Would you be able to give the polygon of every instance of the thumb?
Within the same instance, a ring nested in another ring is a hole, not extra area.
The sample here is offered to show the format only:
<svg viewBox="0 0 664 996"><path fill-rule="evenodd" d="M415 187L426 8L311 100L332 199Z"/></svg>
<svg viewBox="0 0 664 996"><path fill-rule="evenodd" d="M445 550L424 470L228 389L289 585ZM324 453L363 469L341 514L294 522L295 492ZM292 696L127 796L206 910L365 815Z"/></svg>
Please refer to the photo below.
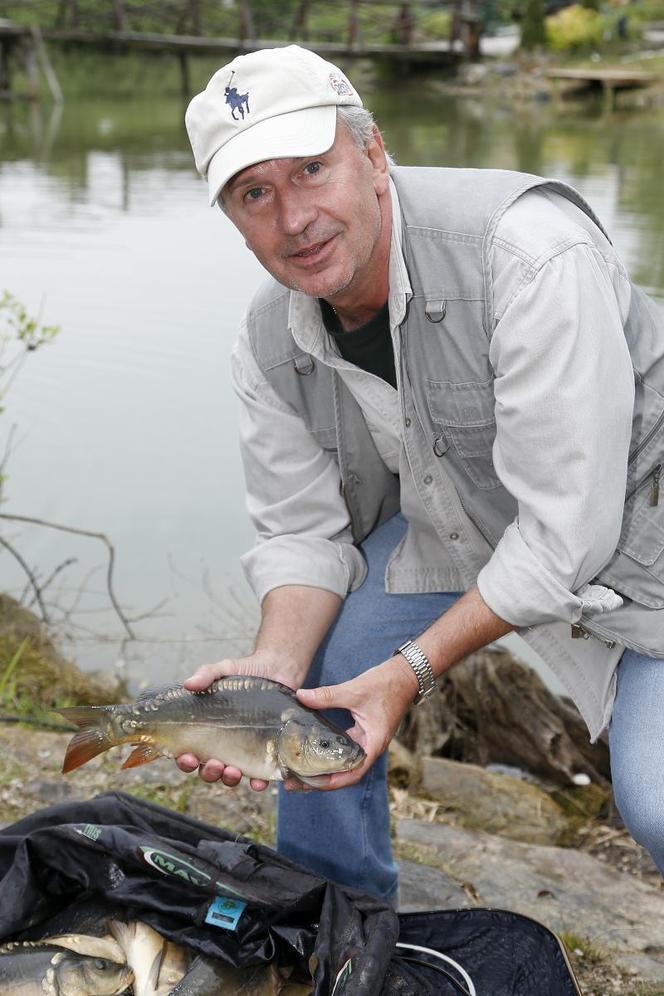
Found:
<svg viewBox="0 0 664 996"><path fill-rule="evenodd" d="M317 688L302 688L297 690L296 694L299 701L305 706L315 709L324 709L337 708L346 706L346 698L343 693L343 685L335 685L333 686L321 686Z"/></svg>
<svg viewBox="0 0 664 996"><path fill-rule="evenodd" d="M234 661L224 660L213 664L206 664L201 666L190 676L183 681L184 687L191 691L202 691L206 689L216 680L221 677L234 673L233 666Z"/></svg>

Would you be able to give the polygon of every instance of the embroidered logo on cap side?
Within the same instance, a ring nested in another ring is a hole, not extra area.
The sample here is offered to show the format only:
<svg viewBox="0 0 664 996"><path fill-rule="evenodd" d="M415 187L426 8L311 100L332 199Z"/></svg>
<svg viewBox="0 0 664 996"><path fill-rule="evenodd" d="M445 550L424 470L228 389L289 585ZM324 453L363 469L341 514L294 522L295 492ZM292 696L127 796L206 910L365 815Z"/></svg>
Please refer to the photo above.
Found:
<svg viewBox="0 0 664 996"><path fill-rule="evenodd" d="M237 88L230 86L235 71L232 71L227 85L225 89L225 95L226 103L230 106L232 116L234 120L244 120L245 114L245 110L248 115L250 111L248 99L249 95L248 92L244 94L239 94ZM240 114L240 119L236 115L236 109Z"/></svg>
<svg viewBox="0 0 664 996"><path fill-rule="evenodd" d="M353 96L353 90L347 80L343 76L332 73L328 75L330 84L338 96Z"/></svg>

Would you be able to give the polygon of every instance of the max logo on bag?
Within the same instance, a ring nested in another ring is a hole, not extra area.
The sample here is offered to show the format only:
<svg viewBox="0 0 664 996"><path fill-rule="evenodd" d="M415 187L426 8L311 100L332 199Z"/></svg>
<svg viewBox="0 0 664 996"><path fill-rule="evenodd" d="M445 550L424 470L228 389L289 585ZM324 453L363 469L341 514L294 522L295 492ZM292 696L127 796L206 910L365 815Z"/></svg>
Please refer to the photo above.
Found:
<svg viewBox="0 0 664 996"><path fill-rule="evenodd" d="M210 875L176 855L151 847L141 845L138 850L141 858L150 866L163 874L179 878L190 884L200 887L207 887L213 879Z"/></svg>
<svg viewBox="0 0 664 996"><path fill-rule="evenodd" d="M163 874L177 878L191 885L221 894L223 896L227 893L233 893L238 896L242 895L229 884L218 880L201 868L186 860L180 856L149 845L139 845L138 850L138 855L146 864Z"/></svg>

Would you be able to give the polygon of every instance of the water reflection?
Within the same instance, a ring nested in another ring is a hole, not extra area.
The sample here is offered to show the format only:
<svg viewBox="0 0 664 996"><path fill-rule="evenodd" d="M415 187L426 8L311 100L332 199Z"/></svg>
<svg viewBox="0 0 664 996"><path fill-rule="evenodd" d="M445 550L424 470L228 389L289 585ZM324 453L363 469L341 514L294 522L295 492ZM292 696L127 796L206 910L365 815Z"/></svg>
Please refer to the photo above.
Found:
<svg viewBox="0 0 664 996"><path fill-rule="evenodd" d="M50 595L63 606L76 654L85 666L101 666L130 653L133 680L166 680L219 653L237 653L251 602L239 572L238 557L251 541L251 529L245 517L229 366L232 343L244 306L260 279L260 270L220 212L207 208L204 186L195 173L182 122L183 103L154 80L131 98L69 97L61 113L20 104L0 107L0 281L36 312L44 304L46 319L64 327L59 341L32 359L8 399L9 407L0 424L0 449L10 421L19 424L20 442L10 458L7 509L107 533L116 545L119 597L134 615L166 600L156 615L137 626L149 643L122 649L119 640L100 646L93 632L119 633L104 593L101 552L47 530L18 530L14 539L45 578L64 560L75 555L78 565L63 572ZM577 185L595 207L639 283L664 294L664 204L659 189L659 165L664 157L664 122L649 112L605 116L591 108L533 104L515 111L498 101L454 100L414 84L370 90L368 100L399 163L509 168L556 176ZM0 587L20 594L25 581L17 567L0 558ZM209 73L200 67L195 85L203 85Z"/></svg>

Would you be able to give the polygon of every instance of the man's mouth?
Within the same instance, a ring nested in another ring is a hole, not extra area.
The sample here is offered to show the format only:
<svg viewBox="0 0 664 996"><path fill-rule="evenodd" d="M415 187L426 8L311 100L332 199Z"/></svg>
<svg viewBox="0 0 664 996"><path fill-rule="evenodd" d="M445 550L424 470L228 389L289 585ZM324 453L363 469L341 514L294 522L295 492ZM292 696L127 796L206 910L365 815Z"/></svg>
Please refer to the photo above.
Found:
<svg viewBox="0 0 664 996"><path fill-rule="evenodd" d="M321 254L326 247L330 244L334 237L334 236L322 241L314 243L290 254L290 258L301 259L306 259L311 257L315 257Z"/></svg>

